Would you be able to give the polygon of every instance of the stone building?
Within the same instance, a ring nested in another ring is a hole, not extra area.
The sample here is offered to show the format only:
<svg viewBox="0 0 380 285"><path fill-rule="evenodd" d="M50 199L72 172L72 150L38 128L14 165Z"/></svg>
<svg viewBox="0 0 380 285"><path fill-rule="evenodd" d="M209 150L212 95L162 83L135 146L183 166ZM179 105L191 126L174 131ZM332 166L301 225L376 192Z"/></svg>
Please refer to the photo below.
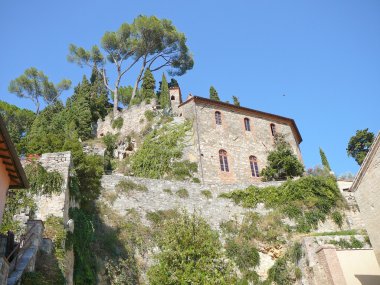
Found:
<svg viewBox="0 0 380 285"><path fill-rule="evenodd" d="M189 95L186 101L182 102L180 87L172 87L170 92L173 114L189 119L193 122L193 132L191 140L185 149L184 158L198 163L199 175L202 183L211 183L220 182L224 184L249 183L260 180L260 172L267 164L267 156L269 151L273 150L274 144L274 138L276 134L282 134L290 145L295 155L302 161L299 145L303 140L294 120L289 118L209 99Z"/></svg>
<svg viewBox="0 0 380 285"><path fill-rule="evenodd" d="M362 164L350 190L355 192L355 196L359 207L362 218L364 222L379 265L380 265L380 190L380 133L379 133L373 143L370 150ZM380 276L378 280L380 281Z"/></svg>

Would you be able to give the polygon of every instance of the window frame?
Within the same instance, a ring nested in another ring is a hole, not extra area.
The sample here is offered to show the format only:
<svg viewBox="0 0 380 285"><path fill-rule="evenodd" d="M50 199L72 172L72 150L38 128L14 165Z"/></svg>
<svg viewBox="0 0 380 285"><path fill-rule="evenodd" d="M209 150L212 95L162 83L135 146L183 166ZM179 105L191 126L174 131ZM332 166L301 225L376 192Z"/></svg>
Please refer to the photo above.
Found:
<svg viewBox="0 0 380 285"><path fill-rule="evenodd" d="M249 118L245 117L244 120L244 125L245 131L249 131L249 132L251 131L250 120Z"/></svg>
<svg viewBox="0 0 380 285"><path fill-rule="evenodd" d="M219 157L220 171L225 172L231 172L229 171L228 158L227 151L223 150L225 149L220 149L219 152Z"/></svg>
<svg viewBox="0 0 380 285"><path fill-rule="evenodd" d="M273 123L271 123L270 126L270 128L272 136L275 136L276 134L276 125Z"/></svg>
<svg viewBox="0 0 380 285"><path fill-rule="evenodd" d="M258 166L257 157L253 155L252 154L249 158L251 174L251 176L255 178L259 178L260 176L259 170Z"/></svg>
<svg viewBox="0 0 380 285"><path fill-rule="evenodd" d="M215 124L218 125L222 125L222 115L220 111L215 111L214 115L215 119Z"/></svg>

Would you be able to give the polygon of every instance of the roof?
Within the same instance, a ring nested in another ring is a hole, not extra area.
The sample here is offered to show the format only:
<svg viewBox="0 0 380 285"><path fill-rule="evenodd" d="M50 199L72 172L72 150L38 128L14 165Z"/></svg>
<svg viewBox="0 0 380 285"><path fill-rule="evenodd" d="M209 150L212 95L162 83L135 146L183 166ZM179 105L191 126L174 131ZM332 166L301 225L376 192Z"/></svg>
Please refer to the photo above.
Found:
<svg viewBox="0 0 380 285"><path fill-rule="evenodd" d="M192 97L187 99L186 101L179 105L179 107L180 107L192 101L195 103L201 102L202 103L210 104L230 109L231 110L235 110L255 115L255 116L262 117L279 121L286 123L291 126L293 132L298 143L299 145L302 141L302 137L294 120L293 119L277 115L256 110L240 106L238 106L220 101L218 101L202 97L192 95Z"/></svg>
<svg viewBox="0 0 380 285"><path fill-rule="evenodd" d="M356 176L350 189L352 191L356 191L362 180L367 170L380 147L380 131L372 144L370 149L365 158L361 166L359 171Z"/></svg>
<svg viewBox="0 0 380 285"><path fill-rule="evenodd" d="M11 140L4 121L0 115L0 157L2 160L3 164L5 164L6 170L10 179L10 183L9 187L10 189L23 188L28 188L29 184L22 166L16 151L13 144Z"/></svg>

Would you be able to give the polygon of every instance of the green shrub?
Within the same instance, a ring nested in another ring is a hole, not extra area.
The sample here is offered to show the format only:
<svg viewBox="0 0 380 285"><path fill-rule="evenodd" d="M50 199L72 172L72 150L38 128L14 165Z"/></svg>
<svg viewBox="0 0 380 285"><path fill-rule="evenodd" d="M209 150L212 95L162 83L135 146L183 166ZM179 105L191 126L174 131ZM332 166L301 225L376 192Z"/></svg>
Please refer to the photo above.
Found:
<svg viewBox="0 0 380 285"><path fill-rule="evenodd" d="M296 267L295 270L295 276L297 280L300 280L302 277L302 272L300 268L298 267Z"/></svg>
<svg viewBox="0 0 380 285"><path fill-rule="evenodd" d="M122 117L120 117L116 118L116 119L112 121L112 128L114 129L118 129L119 131L122 127L123 125L123 121L124 122Z"/></svg>
<svg viewBox="0 0 380 285"><path fill-rule="evenodd" d="M168 188L164 188L166 189L163 189L163 193L164 192L171 195L173 194L172 190Z"/></svg>
<svg viewBox="0 0 380 285"><path fill-rule="evenodd" d="M148 111L145 111L144 115L148 122L154 121L153 120L155 116L154 112L150 110L146 110Z"/></svg>
<svg viewBox="0 0 380 285"><path fill-rule="evenodd" d="M187 198L189 197L189 193L187 189L183 188L179 189L176 193L176 195L180 197L181 198Z"/></svg>
<svg viewBox="0 0 380 285"><path fill-rule="evenodd" d="M319 221L323 222L334 208L343 207L343 200L335 180L332 176L327 177L315 176L307 176L296 180L290 180L277 187L272 186L261 188L251 186L244 190L236 190L229 193L222 193L219 197L232 199L236 204L240 204L244 207L254 208L259 203L265 203L266 207L278 209L283 214L297 221L297 230L303 232L307 232L317 227Z"/></svg>
<svg viewBox="0 0 380 285"><path fill-rule="evenodd" d="M338 228L341 228L343 224L343 218L340 212L336 211L334 211L331 215L333 220L335 223L336 224L340 227Z"/></svg>
<svg viewBox="0 0 380 285"><path fill-rule="evenodd" d="M359 240L352 236L350 239L352 249L353 248L363 248L364 244Z"/></svg>
<svg viewBox="0 0 380 285"><path fill-rule="evenodd" d="M192 182L197 183L201 183L200 179L196 177L193 177L192 180Z"/></svg>
<svg viewBox="0 0 380 285"><path fill-rule="evenodd" d="M50 285L49 281L47 280L46 279L41 272L27 272L22 275L22 284L25 285ZM56 282L55 284L57 284Z"/></svg>
<svg viewBox="0 0 380 285"><path fill-rule="evenodd" d="M266 181L275 180L283 180L303 175L304 169L303 164L299 161L297 157L294 153L290 145L284 138L282 135L277 135L275 139L275 149L269 152L267 159L269 164L261 171L261 175Z"/></svg>
<svg viewBox="0 0 380 285"><path fill-rule="evenodd" d="M175 284L214 284L227 285L236 283L236 277L230 265L223 255L217 232L212 230L205 220L194 213L192 216L185 212L172 219L165 221L161 226L161 232L157 240L160 252L155 255L156 264L150 267L148 271L148 277L150 285Z"/></svg>
<svg viewBox="0 0 380 285"><path fill-rule="evenodd" d="M329 241L328 243L335 245L342 249L362 248L363 248L364 244L359 240L352 236L349 241L345 239L342 239L342 238L337 241L333 240Z"/></svg>
<svg viewBox="0 0 380 285"><path fill-rule="evenodd" d="M136 183L130 180L124 179L126 180L121 180L116 186L116 190L119 192L128 193L132 191L137 191L144 192L148 191L148 189L145 185L139 184Z"/></svg>
<svg viewBox="0 0 380 285"><path fill-rule="evenodd" d="M212 198L212 194L210 190L203 190L202 189L201 194L207 198L208 199Z"/></svg>
<svg viewBox="0 0 380 285"><path fill-rule="evenodd" d="M52 240L54 247L55 252L54 254L58 262L60 270L64 273L64 268L65 254L66 250L65 249L66 231L64 227L64 222L62 217L58 217L51 215L49 215L46 220L44 224L44 235Z"/></svg>
<svg viewBox="0 0 380 285"><path fill-rule="evenodd" d="M160 210L153 212L147 212L146 215L147 220L148 220L157 225L161 223L166 220L175 218L179 213L178 212L176 209L171 209L167 210Z"/></svg>
<svg viewBox="0 0 380 285"><path fill-rule="evenodd" d="M238 267L242 272L248 272L251 268L256 267L260 264L260 257L255 245L252 241L242 238L238 237L234 239L227 239L225 248L227 256L235 262Z"/></svg>
<svg viewBox="0 0 380 285"><path fill-rule="evenodd" d="M191 129L191 123L187 120L184 124L178 125L164 125L162 128L154 130L149 134L146 137L142 145L131 158L131 166L133 173L137 176L157 179L164 178L182 180L186 178L191 178L192 173L196 171L196 165L187 161L178 162L183 156L184 140L186 132Z"/></svg>

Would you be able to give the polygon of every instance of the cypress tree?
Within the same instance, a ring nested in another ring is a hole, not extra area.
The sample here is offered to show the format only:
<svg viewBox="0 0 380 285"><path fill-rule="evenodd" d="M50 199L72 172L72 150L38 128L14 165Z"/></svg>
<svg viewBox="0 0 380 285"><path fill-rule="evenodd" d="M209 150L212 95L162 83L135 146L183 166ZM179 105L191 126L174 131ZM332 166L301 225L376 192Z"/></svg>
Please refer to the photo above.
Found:
<svg viewBox="0 0 380 285"><path fill-rule="evenodd" d="M168 83L166 79L165 75L163 72L161 84L160 101L161 108L164 109L170 107L170 97L169 92Z"/></svg>
<svg viewBox="0 0 380 285"><path fill-rule="evenodd" d="M331 171L331 169L328 161L326 156L324 152L321 148L319 148L320 154L321 159L323 167L328 170Z"/></svg>
<svg viewBox="0 0 380 285"><path fill-rule="evenodd" d="M216 90L213 86L211 86L209 91L210 95L210 99L218 101L220 101L220 99Z"/></svg>
<svg viewBox="0 0 380 285"><path fill-rule="evenodd" d="M236 106L240 106L240 102L238 97L234 96L232 96L234 106L235 105Z"/></svg>
<svg viewBox="0 0 380 285"><path fill-rule="evenodd" d="M141 94L143 99L147 99L154 98L155 96L155 91L154 93L155 85L155 80L153 76L153 75L149 69L147 69L144 74L143 81L141 87Z"/></svg>

